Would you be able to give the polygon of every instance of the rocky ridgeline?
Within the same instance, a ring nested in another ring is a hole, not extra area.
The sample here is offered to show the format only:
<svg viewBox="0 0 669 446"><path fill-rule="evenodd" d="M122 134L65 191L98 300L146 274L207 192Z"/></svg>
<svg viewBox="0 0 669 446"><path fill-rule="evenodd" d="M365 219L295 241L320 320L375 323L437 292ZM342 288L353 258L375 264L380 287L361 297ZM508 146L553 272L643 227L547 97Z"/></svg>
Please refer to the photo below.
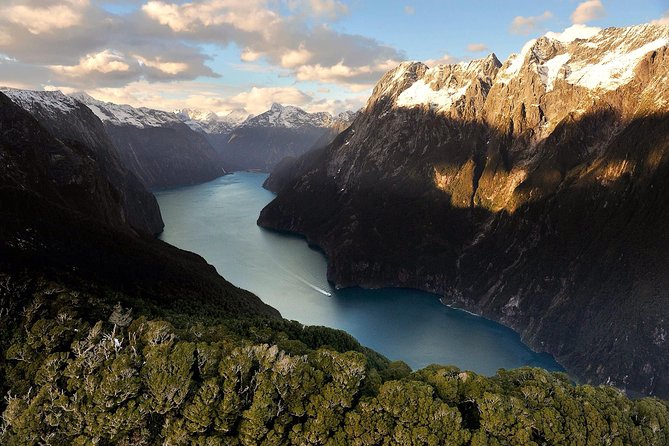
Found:
<svg viewBox="0 0 669 446"><path fill-rule="evenodd" d="M302 233L325 250L330 260L328 276L338 285L414 287L442 294L444 302L465 308L514 327L533 348L551 353L575 375L590 382L605 383L649 394L669 395L669 360L665 335L669 329L669 228L664 224L669 216L669 93L665 83L669 75L669 28L654 24L601 30L579 26L530 41L520 52L501 64L494 55L473 62L429 68L425 64L405 62L381 78L362 113L328 146L277 168L266 184L279 195L259 216L260 225Z"/></svg>

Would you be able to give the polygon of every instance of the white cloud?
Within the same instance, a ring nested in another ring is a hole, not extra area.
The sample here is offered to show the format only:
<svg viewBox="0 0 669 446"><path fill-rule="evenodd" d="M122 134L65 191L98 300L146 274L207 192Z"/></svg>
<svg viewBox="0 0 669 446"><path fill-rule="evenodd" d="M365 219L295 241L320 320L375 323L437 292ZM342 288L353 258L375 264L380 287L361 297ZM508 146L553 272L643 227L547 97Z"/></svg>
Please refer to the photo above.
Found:
<svg viewBox="0 0 669 446"><path fill-rule="evenodd" d="M311 112L328 112L335 115L345 111L357 111L365 104L369 96L366 94L364 95L359 95L341 100L339 99L325 99L317 100L309 104L304 108Z"/></svg>
<svg viewBox="0 0 669 446"><path fill-rule="evenodd" d="M237 108L244 108L249 112L255 114L261 113L267 110L273 102L299 106L307 108L313 102L313 97L294 87L254 87L249 90L232 94L221 94L220 87L207 83L191 81L186 81L178 83L166 82L159 82L151 83L143 80L130 83L122 87L86 89L86 92L97 99L120 104L127 104L137 107L148 107L168 111L180 108L190 108L211 111L220 115L224 115ZM66 93L74 92L78 89L60 86L53 86L48 89L58 89Z"/></svg>
<svg viewBox="0 0 669 446"><path fill-rule="evenodd" d="M605 9L601 0L588 0L579 4L572 14L571 17L572 23L577 24L583 24L601 18L605 15Z"/></svg>
<svg viewBox="0 0 669 446"><path fill-rule="evenodd" d="M203 0L197 3L168 3L161 0L152 0L141 8L146 17L171 29L177 36L208 43L225 44L232 42L243 48L240 58L243 62L254 62L261 58L271 65L292 70L292 74L299 80L348 83L351 90L378 80L385 70L377 68L389 59L398 60L402 58L402 54L396 50L364 36L339 33L326 24L314 25L301 16L306 10L311 17L332 17L348 12L342 2L330 0L288 0L288 9L299 15L283 16L270 8L276 3L271 0Z"/></svg>
<svg viewBox="0 0 669 446"><path fill-rule="evenodd" d="M243 107L251 113L256 114L266 111L274 102L289 105L303 106L312 101L312 97L294 87L267 87L263 88L257 87L253 87L250 91L242 92L226 100L232 104L236 104Z"/></svg>
<svg viewBox="0 0 669 446"><path fill-rule="evenodd" d="M439 65L445 65L454 64L460 61L459 60L459 59L452 56L448 54L444 54L443 56L437 59L429 59L423 62L430 67L433 67Z"/></svg>
<svg viewBox="0 0 669 446"><path fill-rule="evenodd" d="M471 43L467 45L467 51L472 52L480 52L487 51L488 49L487 45L486 45L482 43Z"/></svg>
<svg viewBox="0 0 669 446"><path fill-rule="evenodd" d="M114 51L108 49L97 53L88 55L80 59L79 64L71 66L57 65L50 66L51 69L57 73L64 74L69 76L78 77L87 75L93 72L106 74L114 72L128 72L130 69L130 65L124 61L124 57L120 54Z"/></svg>
<svg viewBox="0 0 669 446"><path fill-rule="evenodd" d="M396 60L386 60L374 65L352 66L348 66L342 62L329 66L324 66L319 64L313 65L304 65L297 67L295 74L296 78L301 81L319 81L324 83L339 84L347 87L353 91L360 91L369 88L379 78L386 72L395 67L400 63ZM369 82L359 82L365 79Z"/></svg>
<svg viewBox="0 0 669 446"><path fill-rule="evenodd" d="M282 67L287 68L294 68L303 65L307 64L313 56L311 52L305 49L302 43L297 50L291 50L282 55L280 63Z"/></svg>
<svg viewBox="0 0 669 446"><path fill-rule="evenodd" d="M1 82L0 80L0 87L6 87L20 89L34 89L34 85L27 83L19 81L6 80L2 80Z"/></svg>
<svg viewBox="0 0 669 446"><path fill-rule="evenodd" d="M5 54L15 62L4 62L0 74L0 82L24 82L34 88L50 85L89 91L103 91L108 95L131 91L134 97L143 97L137 86L160 85L162 90L152 90L153 100L169 95L184 98L178 91L167 88L171 80L178 86L203 76L218 77L208 65L218 49L239 47L241 63L227 65L230 69L269 72L298 81L312 82L329 87L337 84L344 95L369 90L383 74L406 57L403 53L372 38L338 31L327 22L348 13L345 0L43 0L0 0L0 54ZM221 95L233 96L240 94L238 89L216 90L220 84L187 96L216 102ZM138 8L133 12L117 16L107 11L100 5L109 2L135 2ZM29 13L15 15L7 13L21 6ZM258 97L247 92L246 99ZM292 1L295 9L286 8Z"/></svg>
<svg viewBox="0 0 669 446"><path fill-rule="evenodd" d="M0 28L0 46L8 46L10 45L12 41L11 34L7 30Z"/></svg>
<svg viewBox="0 0 669 446"><path fill-rule="evenodd" d="M254 62L260 59L263 55L263 53L255 51L249 48L245 48L242 52L240 56L240 59L245 62Z"/></svg>
<svg viewBox="0 0 669 446"><path fill-rule="evenodd" d="M510 30L513 34L527 35L535 32L541 29L543 22L549 20L553 17L553 13L549 11L545 11L544 13L538 16L516 16L511 23Z"/></svg>
<svg viewBox="0 0 669 446"><path fill-rule="evenodd" d="M154 68L166 74L173 75L177 75L186 71L189 69L189 65L185 63L181 62L164 62L160 56L154 59L148 59L138 55L133 56L136 58L140 65L143 65Z"/></svg>
<svg viewBox="0 0 669 446"><path fill-rule="evenodd" d="M25 27L30 33L35 34L46 33L56 29L68 28L78 24L82 21L83 17L81 10L88 6L88 0L64 0L61 4L57 4L37 7L20 4L13 5L0 8L0 16L4 17L10 22Z"/></svg>
<svg viewBox="0 0 669 446"><path fill-rule="evenodd" d="M415 13L415 8L409 5L406 5L404 8L404 13L408 15L414 15Z"/></svg>
<svg viewBox="0 0 669 446"><path fill-rule="evenodd" d="M228 25L239 30L247 32L263 32L276 23L281 22L281 17L275 12L267 8L265 0L212 0L180 4L174 3L168 3L158 0L153 0L142 6L142 10L147 16L163 25L168 25L174 32L185 32L197 30L199 26L209 27L220 25Z"/></svg>
<svg viewBox="0 0 669 446"><path fill-rule="evenodd" d="M347 5L337 0L289 0L288 3L289 8L294 11L299 11L317 18L322 17L327 18L331 20L335 20L340 17L349 13Z"/></svg>
<svg viewBox="0 0 669 446"><path fill-rule="evenodd" d="M651 24L660 25L669 25L669 11L668 11L664 13L664 14L661 18L651 21Z"/></svg>

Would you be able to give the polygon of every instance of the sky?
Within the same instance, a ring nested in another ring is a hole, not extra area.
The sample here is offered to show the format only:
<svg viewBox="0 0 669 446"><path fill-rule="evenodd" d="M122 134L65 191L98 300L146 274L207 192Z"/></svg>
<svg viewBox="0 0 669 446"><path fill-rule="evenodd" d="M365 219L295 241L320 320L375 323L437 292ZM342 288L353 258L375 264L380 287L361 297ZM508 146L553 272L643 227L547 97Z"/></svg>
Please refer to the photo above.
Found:
<svg viewBox="0 0 669 446"><path fill-rule="evenodd" d="M0 85L39 90L84 91L101 100L162 109L194 108L224 115L239 107L258 115L274 102L299 106L307 110L336 112L361 108L379 77L403 60L423 61L431 66L440 63L452 63L484 57L493 51L502 62L527 41L551 31L561 31L575 24L598 27L627 26L650 22L669 25L669 0L278 0L0 0Z"/></svg>

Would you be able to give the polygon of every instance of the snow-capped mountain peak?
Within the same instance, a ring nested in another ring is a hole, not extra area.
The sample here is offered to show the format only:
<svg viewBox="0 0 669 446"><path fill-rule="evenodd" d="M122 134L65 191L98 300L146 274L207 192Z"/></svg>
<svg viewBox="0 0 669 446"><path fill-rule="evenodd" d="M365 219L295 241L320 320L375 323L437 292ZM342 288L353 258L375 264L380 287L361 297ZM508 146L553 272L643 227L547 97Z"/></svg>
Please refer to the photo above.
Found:
<svg viewBox="0 0 669 446"><path fill-rule="evenodd" d="M65 95L60 90L50 91L23 90L6 87L0 87L0 91L9 97L16 104L27 110L35 110L36 106L40 106L41 109L48 113L60 113L75 110L79 105L75 100Z"/></svg>
<svg viewBox="0 0 669 446"><path fill-rule="evenodd" d="M632 81L635 76L635 69L644 56L669 44L669 26L645 24L626 28L614 28L602 29L577 25L573 26L560 33L549 32L543 37L529 41L523 48L520 54L511 56L504 65L498 80L506 84L517 77L526 65L539 74L547 92L552 90L557 79L565 80L569 84L593 91L612 91Z"/></svg>
<svg viewBox="0 0 669 446"><path fill-rule="evenodd" d="M277 127L292 128L308 126L317 127L328 127L334 118L328 112L309 113L298 107L289 105L282 105L277 103L273 103L268 111L246 120L240 127Z"/></svg>
<svg viewBox="0 0 669 446"><path fill-rule="evenodd" d="M174 111L175 115L183 122L196 131L203 133L214 134L225 133L230 131L252 116L243 108L237 108L224 115L220 115L210 111L194 109L179 109Z"/></svg>
<svg viewBox="0 0 669 446"><path fill-rule="evenodd" d="M173 113L142 107L136 108L129 105L121 105L98 100L83 92L70 94L69 96L83 103L94 112L99 119L106 123L117 125L125 125L139 128L154 127L158 127L181 122Z"/></svg>
<svg viewBox="0 0 669 446"><path fill-rule="evenodd" d="M633 81L637 75L637 68L645 57L669 45L669 26L645 24L626 28L614 28L602 29L580 25L574 25L560 33L550 32L539 38L528 41L518 54L512 54L502 65L493 53L486 58L465 62L431 67L419 62L404 62L388 72L378 83L367 105L368 110L379 104L393 108L425 107L439 113L460 116L464 113L473 116L481 112L464 106L474 101L482 108L487 94L493 88L507 88L514 91L520 89L515 83L533 83L537 78L538 94L547 94L553 92L561 82L583 90L581 98L593 97L617 90ZM655 98L658 103L664 100Z"/></svg>
<svg viewBox="0 0 669 446"><path fill-rule="evenodd" d="M218 116L214 112L196 109L190 108L186 108L182 109L178 109L174 111L177 116L184 121L192 120L193 121L204 121L208 122L217 120Z"/></svg>

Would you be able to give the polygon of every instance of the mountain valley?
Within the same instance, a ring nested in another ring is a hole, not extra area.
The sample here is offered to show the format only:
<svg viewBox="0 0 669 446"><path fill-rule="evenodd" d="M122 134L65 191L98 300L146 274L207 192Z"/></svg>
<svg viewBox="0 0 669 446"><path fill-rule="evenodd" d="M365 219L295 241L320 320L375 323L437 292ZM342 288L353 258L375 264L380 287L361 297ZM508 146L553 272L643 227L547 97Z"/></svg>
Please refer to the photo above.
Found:
<svg viewBox="0 0 669 446"><path fill-rule="evenodd" d="M669 13L642 3L622 7L606 0L551 1L532 9L512 2L429 6L341 1L282 2L13 0L0 6L0 86L0 135L0 445L450 445L454 446L669 445ZM493 42L504 55L521 40L541 34L502 61L487 48ZM562 32L545 31L568 22L573 24ZM127 100L133 107L95 99ZM425 62L401 60L442 56Z"/></svg>

